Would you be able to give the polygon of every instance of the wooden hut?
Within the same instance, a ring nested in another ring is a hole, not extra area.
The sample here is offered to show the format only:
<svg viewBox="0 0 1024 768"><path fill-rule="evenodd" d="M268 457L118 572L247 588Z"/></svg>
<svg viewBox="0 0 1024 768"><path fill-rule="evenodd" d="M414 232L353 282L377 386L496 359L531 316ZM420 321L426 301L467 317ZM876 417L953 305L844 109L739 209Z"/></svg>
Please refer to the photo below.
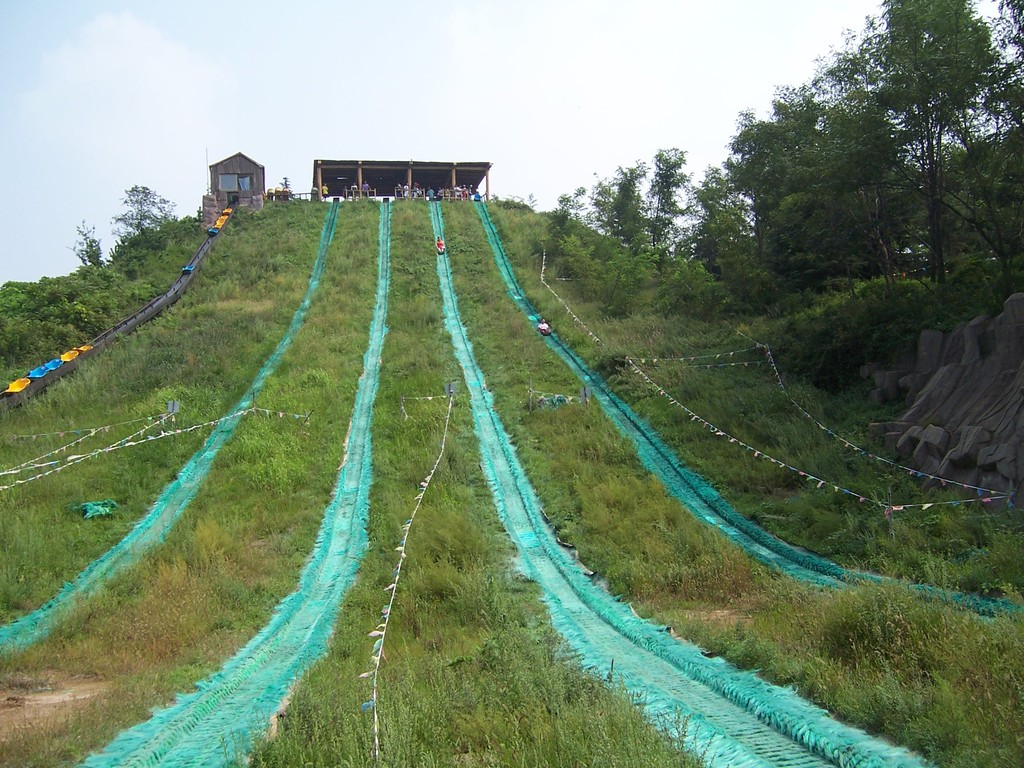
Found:
<svg viewBox="0 0 1024 768"><path fill-rule="evenodd" d="M263 207L265 186L265 167L240 152L209 166L211 193L203 197L204 226L212 226L224 208L241 206L259 210Z"/></svg>

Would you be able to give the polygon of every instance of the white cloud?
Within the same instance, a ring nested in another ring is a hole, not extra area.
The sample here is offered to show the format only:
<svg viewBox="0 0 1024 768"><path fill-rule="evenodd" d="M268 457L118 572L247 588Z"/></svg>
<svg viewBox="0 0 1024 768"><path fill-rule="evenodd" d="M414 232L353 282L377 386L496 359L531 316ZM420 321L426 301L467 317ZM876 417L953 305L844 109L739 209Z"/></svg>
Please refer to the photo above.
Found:
<svg viewBox="0 0 1024 768"><path fill-rule="evenodd" d="M74 38L42 54L37 70L28 76L29 88L20 95L8 120L21 156L20 202L14 207L17 218L32 218L30 210L44 202L49 208L46 230L37 230L25 258L4 264L0 279L31 279L28 275L65 273L78 266L68 248L75 239L75 227L82 219L95 228L106 249L114 244L109 232L111 217L118 213L124 190L138 183L149 187L176 203L179 216L198 209L205 179L204 140L221 132L225 112L230 112L231 89L223 86L219 73L225 69L207 56L166 38L160 31L128 13L100 15L83 27ZM181 172L191 165L195 170L191 176Z"/></svg>

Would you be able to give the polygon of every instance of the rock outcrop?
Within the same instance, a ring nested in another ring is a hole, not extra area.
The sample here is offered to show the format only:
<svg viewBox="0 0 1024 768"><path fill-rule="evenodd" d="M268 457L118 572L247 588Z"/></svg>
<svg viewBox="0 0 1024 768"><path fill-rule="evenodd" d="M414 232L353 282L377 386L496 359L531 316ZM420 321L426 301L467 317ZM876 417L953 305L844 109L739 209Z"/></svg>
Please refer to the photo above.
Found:
<svg viewBox="0 0 1024 768"><path fill-rule="evenodd" d="M871 393L872 401L883 402L905 395L908 408L898 421L871 424L872 435L884 439L887 448L924 473L1000 492L1016 492L1024 476L1024 294L1018 292L1005 301L1003 313L994 318L979 317L948 332L924 331L919 338L916 359L890 370L878 370L874 366L862 368L862 375L873 376L876 388Z"/></svg>

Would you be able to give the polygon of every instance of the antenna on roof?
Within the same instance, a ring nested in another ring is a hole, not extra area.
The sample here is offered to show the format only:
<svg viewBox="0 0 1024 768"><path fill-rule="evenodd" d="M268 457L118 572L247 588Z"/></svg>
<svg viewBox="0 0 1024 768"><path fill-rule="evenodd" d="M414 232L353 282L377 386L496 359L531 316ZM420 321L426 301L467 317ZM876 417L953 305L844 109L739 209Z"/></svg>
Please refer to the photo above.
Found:
<svg viewBox="0 0 1024 768"><path fill-rule="evenodd" d="M205 148L206 158L205 178L206 180L207 194L212 194L212 188L210 175L209 168L209 158L208 147Z"/></svg>

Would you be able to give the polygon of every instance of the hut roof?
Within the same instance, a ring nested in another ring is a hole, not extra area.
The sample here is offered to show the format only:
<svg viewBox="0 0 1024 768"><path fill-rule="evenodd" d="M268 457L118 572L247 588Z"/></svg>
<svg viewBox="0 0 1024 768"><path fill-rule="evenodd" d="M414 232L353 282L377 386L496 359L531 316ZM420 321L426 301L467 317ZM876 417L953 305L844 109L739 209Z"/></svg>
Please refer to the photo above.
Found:
<svg viewBox="0 0 1024 768"><path fill-rule="evenodd" d="M484 180L492 164L488 162L440 162L404 160L400 161L314 160L313 185L317 185L317 170L319 166L322 182L328 185L332 191L336 188L349 187L356 183L361 169L361 178L380 195L391 194L395 187L406 184L411 169L413 182L419 183L421 187L438 189L452 187L452 173L454 169L456 185L478 188Z"/></svg>
<svg viewBox="0 0 1024 768"><path fill-rule="evenodd" d="M257 167L263 168L263 165L257 162L243 153L238 152L233 155L211 164L210 168L214 168L236 160L243 160Z"/></svg>

